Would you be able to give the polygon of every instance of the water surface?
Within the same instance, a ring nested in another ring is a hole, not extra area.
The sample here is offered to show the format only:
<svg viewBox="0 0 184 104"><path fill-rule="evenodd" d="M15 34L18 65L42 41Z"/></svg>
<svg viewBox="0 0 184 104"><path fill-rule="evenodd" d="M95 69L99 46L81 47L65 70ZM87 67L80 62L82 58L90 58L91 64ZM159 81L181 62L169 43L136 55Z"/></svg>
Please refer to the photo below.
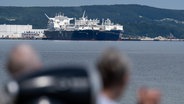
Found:
<svg viewBox="0 0 184 104"><path fill-rule="evenodd" d="M16 44L24 43L28 43L32 45L40 53L43 60L43 63L47 66L62 64L89 64L87 63L93 64L102 51L108 47L112 47L113 46L118 48L129 57L132 63L133 67L131 71L131 80L127 90L122 100L122 104L135 104L135 97L137 88L141 86L155 87L161 90L163 94L163 100L162 104L184 104L184 42L163 42L147 41L149 42L143 41L127 41L123 42L117 41L63 41L58 41L28 40L30 41L22 40L0 40L0 85L1 85L8 80L8 75L5 70L5 61L7 57L9 50Z"/></svg>

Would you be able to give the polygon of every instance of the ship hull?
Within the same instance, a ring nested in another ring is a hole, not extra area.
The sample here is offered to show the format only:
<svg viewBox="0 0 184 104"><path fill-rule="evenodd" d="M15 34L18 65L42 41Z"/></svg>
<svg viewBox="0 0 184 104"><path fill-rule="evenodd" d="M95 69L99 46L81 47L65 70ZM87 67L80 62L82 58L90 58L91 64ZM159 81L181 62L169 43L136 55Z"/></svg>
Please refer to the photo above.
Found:
<svg viewBox="0 0 184 104"><path fill-rule="evenodd" d="M46 39L51 40L119 40L122 33L122 31L103 31L91 30L87 30L71 31L50 31L46 30L45 32L44 30L44 33L46 37Z"/></svg>

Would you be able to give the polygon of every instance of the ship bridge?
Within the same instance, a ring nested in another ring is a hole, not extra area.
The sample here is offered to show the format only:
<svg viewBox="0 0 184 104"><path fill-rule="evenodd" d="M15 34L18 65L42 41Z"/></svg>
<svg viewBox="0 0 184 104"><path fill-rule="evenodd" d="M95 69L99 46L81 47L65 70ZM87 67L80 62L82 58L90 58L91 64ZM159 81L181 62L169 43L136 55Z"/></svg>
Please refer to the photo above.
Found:
<svg viewBox="0 0 184 104"><path fill-rule="evenodd" d="M74 18L70 18L66 16L63 15L65 14L61 15L61 13L57 14L56 15L54 18L51 18L46 15L49 20L48 23L48 29L54 30L53 29L57 30L62 29L66 29L66 27L71 25L70 21L73 20L74 20Z"/></svg>

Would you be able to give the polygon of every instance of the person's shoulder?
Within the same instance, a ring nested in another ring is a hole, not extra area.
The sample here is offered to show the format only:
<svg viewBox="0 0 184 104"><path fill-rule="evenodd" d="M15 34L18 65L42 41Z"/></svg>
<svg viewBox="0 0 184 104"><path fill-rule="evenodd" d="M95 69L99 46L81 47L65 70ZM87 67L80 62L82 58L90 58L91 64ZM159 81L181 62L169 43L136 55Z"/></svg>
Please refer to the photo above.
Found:
<svg viewBox="0 0 184 104"><path fill-rule="evenodd" d="M5 104L6 95L3 89L1 87L0 92L0 104Z"/></svg>
<svg viewBox="0 0 184 104"><path fill-rule="evenodd" d="M1 88L0 89L0 104L10 104L11 100L9 99L11 99L6 92L5 89Z"/></svg>

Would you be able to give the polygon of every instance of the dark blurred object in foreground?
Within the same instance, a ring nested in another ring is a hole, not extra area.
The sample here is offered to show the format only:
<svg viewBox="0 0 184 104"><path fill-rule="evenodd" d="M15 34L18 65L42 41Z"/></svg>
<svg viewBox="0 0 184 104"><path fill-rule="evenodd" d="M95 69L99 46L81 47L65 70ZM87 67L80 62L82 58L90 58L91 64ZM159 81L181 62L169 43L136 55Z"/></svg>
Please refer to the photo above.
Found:
<svg viewBox="0 0 184 104"><path fill-rule="evenodd" d="M13 91L9 88L10 94L12 91L12 94L17 92L17 96L15 100L15 104L95 104L96 102L96 97L100 87L99 78L98 74L95 70L86 68L84 67L75 66L71 67L60 67L52 68L45 70L41 70L35 73L29 74L18 79L17 83L18 89L14 89L18 91Z"/></svg>

